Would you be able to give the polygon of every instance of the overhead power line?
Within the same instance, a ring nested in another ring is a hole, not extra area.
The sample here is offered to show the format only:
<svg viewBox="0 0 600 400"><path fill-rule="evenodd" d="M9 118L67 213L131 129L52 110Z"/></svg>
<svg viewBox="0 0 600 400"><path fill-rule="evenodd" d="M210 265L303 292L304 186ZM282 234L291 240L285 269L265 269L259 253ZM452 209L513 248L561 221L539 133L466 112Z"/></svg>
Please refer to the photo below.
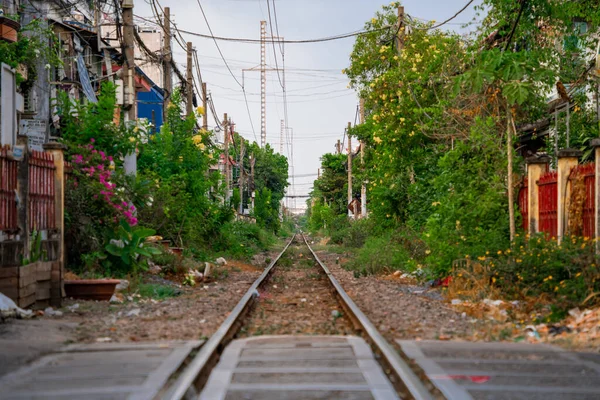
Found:
<svg viewBox="0 0 600 400"><path fill-rule="evenodd" d="M325 42L343 39L358 36L364 34L387 30L393 26L387 26L369 31L364 30L326 37L313 39L289 40L279 40L267 38L266 42L272 43L289 44L301 44ZM237 42L258 44L262 43L260 39L239 38L216 36L203 34L186 30L180 29L178 30L182 33L194 36L216 40Z"/></svg>
<svg viewBox="0 0 600 400"><path fill-rule="evenodd" d="M200 0L196 0L199 6L204 19L206 23L208 29L220 55L226 67L233 78L237 83L239 86L243 88L243 86L239 81L235 75L234 75L223 54L215 38L211 27L208 20L201 3ZM183 33L187 33L187 32L183 30L178 30Z"/></svg>
<svg viewBox="0 0 600 400"><path fill-rule="evenodd" d="M411 28L417 30L429 30L438 28L446 24L454 19L469 7L475 0L470 0L465 6L458 11L451 17L440 23L432 26L430 27L416 27L411 25Z"/></svg>

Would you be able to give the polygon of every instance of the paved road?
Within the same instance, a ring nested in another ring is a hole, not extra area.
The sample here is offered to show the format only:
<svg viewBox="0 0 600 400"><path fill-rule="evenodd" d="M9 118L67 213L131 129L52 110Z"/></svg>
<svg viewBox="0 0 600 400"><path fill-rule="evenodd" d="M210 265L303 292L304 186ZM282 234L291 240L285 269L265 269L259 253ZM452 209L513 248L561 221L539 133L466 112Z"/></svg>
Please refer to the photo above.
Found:
<svg viewBox="0 0 600 400"><path fill-rule="evenodd" d="M600 354L580 353L568 352L553 346L543 345L500 343L481 343L434 341L397 341L405 353L421 367L432 381L448 399L503 400L596 400L600 399Z"/></svg>
<svg viewBox="0 0 600 400"><path fill-rule="evenodd" d="M263 336L233 341L225 350L218 365L213 371L200 397L201 400L277 400L281 399L294 400L396 400L398 397L379 365L375 360L370 348L363 339L351 336Z"/></svg>
<svg viewBox="0 0 600 400"><path fill-rule="evenodd" d="M203 342L195 342L108 344L78 345L69 346L57 353L43 357L31 365L11 374L6 375L0 379L0 399L5 400L29 399L34 400L83 399L90 400L151 399L160 391L167 380L193 349L199 347Z"/></svg>
<svg viewBox="0 0 600 400"><path fill-rule="evenodd" d="M366 343L358 337L322 336L262 336L233 341L225 350L218 365L213 371L200 398L212 400L328 399L361 400L392 399L398 398ZM404 353L416 363L447 398L453 400L593 400L600 399L600 354L576 353L545 345L435 341L397 341ZM152 399L185 358L203 342L187 342L74 345L44 357L26 367L0 378L0 400L22 399Z"/></svg>

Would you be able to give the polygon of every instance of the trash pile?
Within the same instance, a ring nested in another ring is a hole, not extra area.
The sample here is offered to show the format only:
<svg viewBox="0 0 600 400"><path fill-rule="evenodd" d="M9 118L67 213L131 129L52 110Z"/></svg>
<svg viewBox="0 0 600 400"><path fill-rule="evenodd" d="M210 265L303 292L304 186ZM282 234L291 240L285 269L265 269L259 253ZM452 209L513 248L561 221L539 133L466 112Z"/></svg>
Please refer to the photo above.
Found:
<svg viewBox="0 0 600 400"><path fill-rule="evenodd" d="M482 320L491 320L499 322L506 322L514 315L518 313L521 303L517 301L508 302L501 300L484 299L480 302L473 302L466 300L456 299L452 299L450 303L456 311L461 311L472 317Z"/></svg>
<svg viewBox="0 0 600 400"><path fill-rule="evenodd" d="M486 299L479 301L473 301L458 299L452 299L450 303L453 309L463 313L464 319L467 315L476 319L492 322L492 325L486 327L486 331L475 335L477 340L505 340L517 342L524 341L532 343L550 343L576 349L591 349L600 350L600 307L583 310L576 308L569 310L567 318L555 323L542 323L536 322L544 319L544 313L531 312L531 305L523 301L509 301Z"/></svg>
<svg viewBox="0 0 600 400"><path fill-rule="evenodd" d="M1 293L0 294L0 321L9 318L29 318L33 314L31 310L26 310L19 308L13 300Z"/></svg>
<svg viewBox="0 0 600 400"><path fill-rule="evenodd" d="M569 316L559 324L548 324L528 325L526 328L528 336L537 340L550 342L559 341L568 341L570 345L577 347L586 346L584 347L596 346L600 346L600 307L581 311L578 307L568 311Z"/></svg>

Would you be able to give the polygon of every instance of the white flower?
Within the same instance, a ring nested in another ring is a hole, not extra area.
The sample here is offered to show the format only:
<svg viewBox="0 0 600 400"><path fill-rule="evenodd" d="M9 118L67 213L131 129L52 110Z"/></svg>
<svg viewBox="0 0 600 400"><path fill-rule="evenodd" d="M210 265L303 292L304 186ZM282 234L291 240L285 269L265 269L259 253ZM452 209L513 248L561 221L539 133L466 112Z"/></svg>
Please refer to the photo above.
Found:
<svg viewBox="0 0 600 400"><path fill-rule="evenodd" d="M47 70L50 70L51 69L51 65L49 64L45 64L44 68Z"/></svg>
<svg viewBox="0 0 600 400"><path fill-rule="evenodd" d="M34 52L36 55L37 56L41 55L40 54L40 53L39 49L35 49Z"/></svg>
<svg viewBox="0 0 600 400"><path fill-rule="evenodd" d="M112 244L120 248L124 248L124 244L122 240L111 239L110 242Z"/></svg>

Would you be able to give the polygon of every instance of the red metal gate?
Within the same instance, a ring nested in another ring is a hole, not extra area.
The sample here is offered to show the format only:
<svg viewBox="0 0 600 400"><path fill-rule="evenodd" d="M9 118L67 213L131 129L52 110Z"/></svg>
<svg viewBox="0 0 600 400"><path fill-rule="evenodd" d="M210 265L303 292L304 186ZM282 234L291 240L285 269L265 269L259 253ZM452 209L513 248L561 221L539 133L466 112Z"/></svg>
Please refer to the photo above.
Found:
<svg viewBox="0 0 600 400"><path fill-rule="evenodd" d="M56 228L55 211L55 167L52 154L38 151L31 151L29 159L29 210L29 230L47 230Z"/></svg>
<svg viewBox="0 0 600 400"><path fill-rule="evenodd" d="M528 231L528 216L529 212L528 205L528 181L527 177L523 177L522 184L518 196L518 204L522 219L522 228L524 231Z"/></svg>
<svg viewBox="0 0 600 400"><path fill-rule="evenodd" d="M549 237L556 238L558 229L557 226L557 205L558 199L557 176L558 176L556 171L552 171L544 174L539 178L538 183L539 215L539 231L546 233Z"/></svg>
<svg viewBox="0 0 600 400"><path fill-rule="evenodd" d="M5 147L0 149L0 231L15 231L18 229L16 197L17 181L18 162L8 157L9 149Z"/></svg>
<svg viewBox="0 0 600 400"><path fill-rule="evenodd" d="M570 177L572 188L578 177L583 177L583 181L585 190L582 211L582 235L591 238L595 236L595 163L588 163L574 167L571 172Z"/></svg>

